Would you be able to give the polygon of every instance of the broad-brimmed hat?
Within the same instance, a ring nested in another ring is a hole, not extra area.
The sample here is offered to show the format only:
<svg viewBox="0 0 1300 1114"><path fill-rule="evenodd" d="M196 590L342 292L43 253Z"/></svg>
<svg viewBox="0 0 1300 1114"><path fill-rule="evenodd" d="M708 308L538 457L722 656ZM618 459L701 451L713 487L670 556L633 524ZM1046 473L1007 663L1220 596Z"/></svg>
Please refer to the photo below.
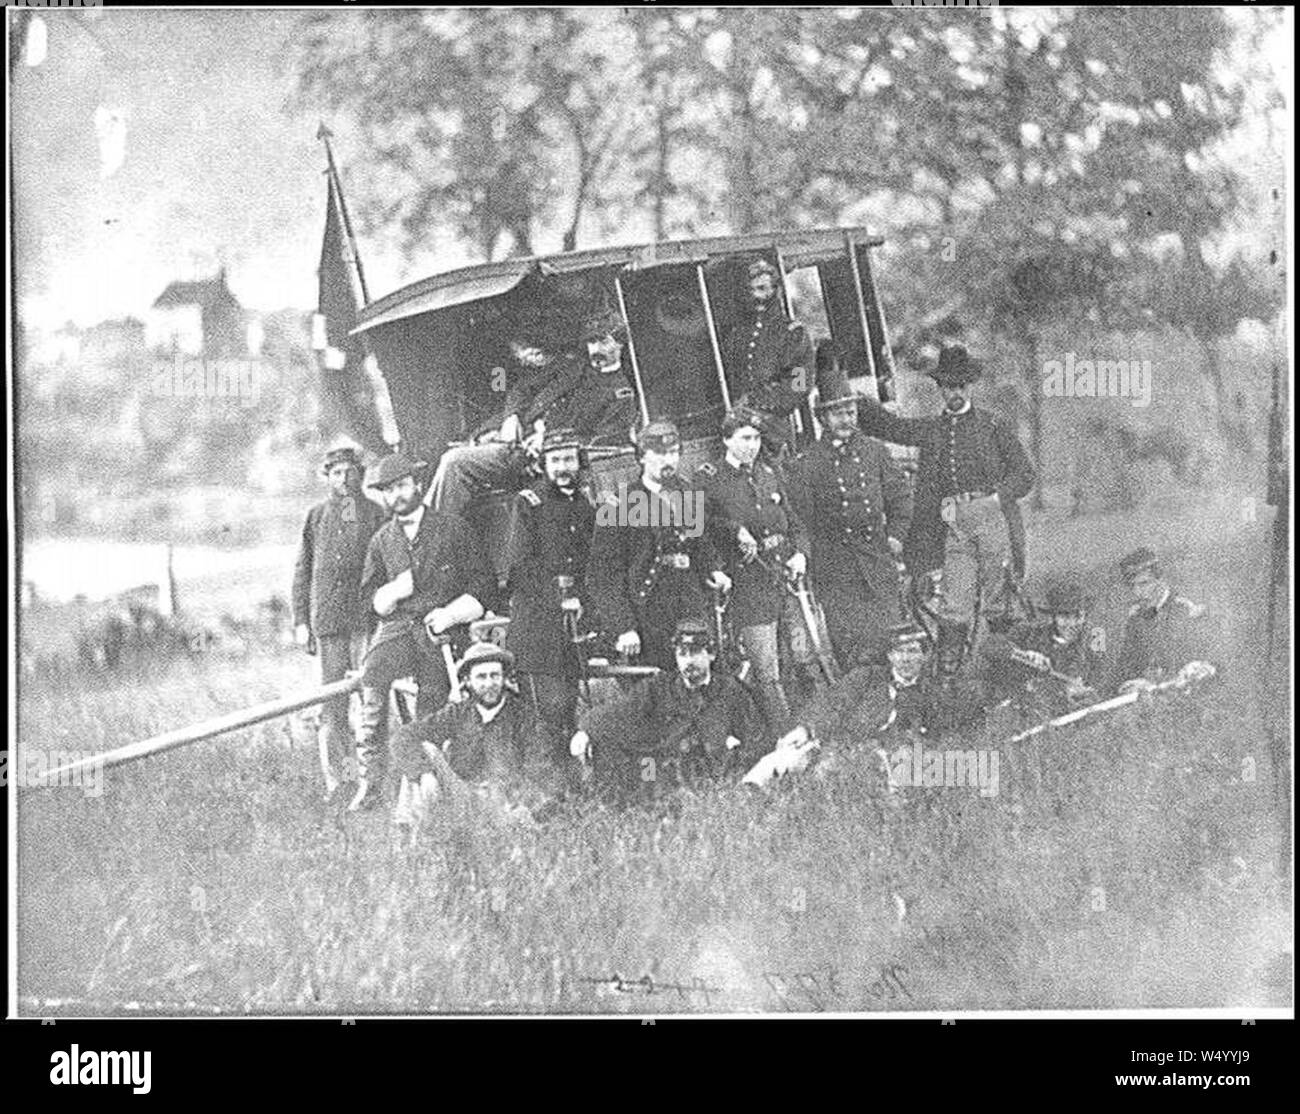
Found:
<svg viewBox="0 0 1300 1114"><path fill-rule="evenodd" d="M1121 559L1119 566L1120 573L1123 579L1130 582L1141 572L1150 569L1158 571L1159 563L1158 556L1150 546L1143 546L1131 552Z"/></svg>
<svg viewBox="0 0 1300 1114"><path fill-rule="evenodd" d="M928 374L940 385L960 386L976 381L983 375L982 364L971 357L963 345L951 345L941 349L936 365Z"/></svg>
<svg viewBox="0 0 1300 1114"><path fill-rule="evenodd" d="M366 486L373 489L383 489L407 476L418 476L420 471L428 467L427 463L421 460L413 460L402 453L394 453L380 460L371 470L367 480Z"/></svg>
<svg viewBox="0 0 1300 1114"><path fill-rule="evenodd" d="M479 641L471 643L456 667L458 679L463 680L474 665L485 663L500 663L504 671L509 672L514 666L514 654L490 641Z"/></svg>
<svg viewBox="0 0 1300 1114"><path fill-rule="evenodd" d="M321 467L322 473L328 473L333 466L339 463L346 463L358 467L362 466L361 451L357 446L350 444L342 444L331 448L326 451Z"/></svg>
<svg viewBox="0 0 1300 1114"><path fill-rule="evenodd" d="M1064 577L1054 577L1047 582L1044 591L1041 606L1042 611L1049 615L1076 615L1085 611L1089 601L1081 585L1075 580Z"/></svg>
<svg viewBox="0 0 1300 1114"><path fill-rule="evenodd" d="M842 404L859 401L861 396L849 384L847 375L842 367L832 342L827 340L820 343L817 348L814 375L817 398L815 406L820 411Z"/></svg>
<svg viewBox="0 0 1300 1114"><path fill-rule="evenodd" d="M637 435L636 445L639 452L651 451L660 453L669 452L681 446L681 435L674 423L664 420L655 420L646 425Z"/></svg>
<svg viewBox="0 0 1300 1114"><path fill-rule="evenodd" d="M685 617L676 623L672 640L673 647L715 649L714 635L710 626L704 619L697 617Z"/></svg>

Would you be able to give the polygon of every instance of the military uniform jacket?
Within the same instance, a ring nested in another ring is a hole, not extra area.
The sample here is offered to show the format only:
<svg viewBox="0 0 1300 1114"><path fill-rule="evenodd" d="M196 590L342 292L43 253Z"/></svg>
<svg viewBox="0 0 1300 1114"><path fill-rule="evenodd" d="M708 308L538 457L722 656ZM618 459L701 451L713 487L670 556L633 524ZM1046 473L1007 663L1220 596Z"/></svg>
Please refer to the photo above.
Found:
<svg viewBox="0 0 1300 1114"><path fill-rule="evenodd" d="M628 630L638 630L643 639L666 632L665 642L678 619L687 615L704 616L707 603L704 583L715 570L722 568L704 522L687 523L679 511L675 526L667 510L661 512L656 524L635 524L628 513L648 508L658 499L639 479L627 485L625 506L618 496L608 495L603 506L597 508L589 561L588 584L606 630L616 635ZM679 507L699 508L705 503L701 492L678 479L663 490L678 493Z"/></svg>
<svg viewBox="0 0 1300 1114"><path fill-rule="evenodd" d="M1035 473L1024 449L1012 428L988 411L971 407L959 414L946 413L926 418L903 418L889 413L876 403L864 399L859 404L859 422L865 433L899 444L920 446L917 479L916 511L904 550L904 560L915 575L941 566L944 560L946 532L942 501L950 496L972 492L997 494L1007 523L1012 551L1017 570L1024 570L1024 530L1017 501L1031 492Z"/></svg>
<svg viewBox="0 0 1300 1114"><path fill-rule="evenodd" d="M523 377L506 396L506 414L519 414L525 433L530 432L535 421L542 420L547 429L573 428L587 443L626 443L637 416L635 393L624 367L612 372L601 372L592 367L585 357L569 353Z"/></svg>
<svg viewBox="0 0 1300 1114"><path fill-rule="evenodd" d="M799 717L817 737L853 744L868 739L887 748L911 734L923 735L958 730L977 722L983 711L979 686L968 679L960 679L945 689L928 669L911 685L899 684L888 667L861 666L848 672L839 682L814 696Z"/></svg>
<svg viewBox="0 0 1300 1114"><path fill-rule="evenodd" d="M1215 626L1205 607L1171 591L1159 608L1137 606L1131 607L1126 621L1113 679L1116 686L1129 679L1144 678L1154 681L1169 679L1190 661L1210 659L1215 642Z"/></svg>
<svg viewBox="0 0 1300 1114"><path fill-rule="evenodd" d="M811 539L811 576L814 586L858 584L865 580L876 592L886 592L891 599L897 593L897 572L887 538L906 538L913 515L913 496L907 479L882 444L857 431L842 443L824 436L796 459L790 471L790 487L797 515L806 525Z"/></svg>
<svg viewBox="0 0 1300 1114"><path fill-rule="evenodd" d="M986 680L992 698L1000 698L1019 691L1041 693L1049 698L1049 704L1065 707L1063 683L1013 660L1010 655L1013 648L1041 653L1048 658L1053 669L1068 676L1078 678L1095 690L1106 683L1104 656L1091 646L1089 633L1086 628L1071 642L1063 643L1056 637L1052 621L1047 619L1018 624L1004 635L990 634L985 644Z"/></svg>
<svg viewBox="0 0 1300 1114"><path fill-rule="evenodd" d="M460 515L444 514L426 506L415 540L409 543L398 517L391 518L374 534L367 552L361 589L365 603L372 608L374 592L402 572L411 569L415 588L413 595L400 602L393 613L381 619L371 643L371 648L413 632L423 640L423 617L435 607L441 607L464 594L472 595L486 606L497 587L478 532Z"/></svg>
<svg viewBox="0 0 1300 1114"><path fill-rule="evenodd" d="M514 653L516 668L522 672L558 676L578 676L578 658L564 624L556 576L565 575L575 579L571 592L583 601L584 614L593 610L585 588L595 509L581 489L569 496L544 479L519 493L515 500L507 543L507 584L510 595L510 618L506 646Z"/></svg>
<svg viewBox="0 0 1300 1114"><path fill-rule="evenodd" d="M774 468L760 460L742 470L725 459L717 465L702 466L699 472L706 497L705 519L718 553L727 561L726 570L734 582L729 609L730 619L738 627L777 622L784 599L784 562L797 551L809 553L809 537L790 500L783 478ZM742 563L737 539L740 528L746 528L758 544L758 560Z"/></svg>
<svg viewBox="0 0 1300 1114"><path fill-rule="evenodd" d="M796 409L807 396L811 384L814 355L812 343L804 326L787 318L778 298L774 296L751 321L737 326L728 334L724 348L724 365L729 373L734 396L744 396L751 406L766 413L786 416ZM796 375L796 368L804 369L801 378Z"/></svg>
<svg viewBox="0 0 1300 1114"><path fill-rule="evenodd" d="M708 685L694 691L688 690L678 673L664 673L639 683L623 697L592 709L582 724L592 740L598 776L607 786L634 793L642 784L657 783L660 787L711 780L747 771L765 752L766 726L748 687L715 669ZM729 750L725 743L729 736L740 740L740 747Z"/></svg>
<svg viewBox="0 0 1300 1114"><path fill-rule="evenodd" d="M360 585L367 548L372 537L386 519L386 511L364 496L333 496L309 509L303 529L295 567L292 592L292 611L294 625L306 624L317 637L369 632L374 622L373 612L362 596Z"/></svg>

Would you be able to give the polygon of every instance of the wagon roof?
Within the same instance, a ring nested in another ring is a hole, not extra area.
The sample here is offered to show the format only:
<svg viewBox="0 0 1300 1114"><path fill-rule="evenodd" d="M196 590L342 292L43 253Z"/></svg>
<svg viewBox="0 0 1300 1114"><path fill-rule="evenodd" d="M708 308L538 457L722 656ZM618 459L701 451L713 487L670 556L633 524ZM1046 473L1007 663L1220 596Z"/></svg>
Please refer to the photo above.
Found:
<svg viewBox="0 0 1300 1114"><path fill-rule="evenodd" d="M707 260L775 248L789 267L803 266L839 256L845 249L846 239L858 245L879 246L884 241L862 226L670 241L638 245L584 250L545 256L521 257L454 269L411 283L367 305L360 313L357 333L394 321L504 294L514 288L530 272L538 268L544 273L563 273L614 267L635 269Z"/></svg>

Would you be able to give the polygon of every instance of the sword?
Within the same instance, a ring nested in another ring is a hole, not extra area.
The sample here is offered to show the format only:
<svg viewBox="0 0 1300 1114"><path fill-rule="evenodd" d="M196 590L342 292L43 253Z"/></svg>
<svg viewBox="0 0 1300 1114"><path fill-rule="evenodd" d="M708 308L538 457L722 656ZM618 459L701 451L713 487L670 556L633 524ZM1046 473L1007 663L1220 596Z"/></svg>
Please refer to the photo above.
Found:
<svg viewBox="0 0 1300 1114"><path fill-rule="evenodd" d="M815 655L828 684L834 684L838 678L838 671L833 658L821 637L816 615L816 605L805 576L800 575L792 578L792 583L786 585L797 599L802 617Z"/></svg>
<svg viewBox="0 0 1300 1114"><path fill-rule="evenodd" d="M594 632L583 634L578 627L578 610L581 602L571 593L575 583L574 577L564 574L558 574L555 579L560 598L561 616L566 634L577 655L579 671L579 690L581 697L589 707L592 702L590 687L590 675L586 647L596 636Z"/></svg>

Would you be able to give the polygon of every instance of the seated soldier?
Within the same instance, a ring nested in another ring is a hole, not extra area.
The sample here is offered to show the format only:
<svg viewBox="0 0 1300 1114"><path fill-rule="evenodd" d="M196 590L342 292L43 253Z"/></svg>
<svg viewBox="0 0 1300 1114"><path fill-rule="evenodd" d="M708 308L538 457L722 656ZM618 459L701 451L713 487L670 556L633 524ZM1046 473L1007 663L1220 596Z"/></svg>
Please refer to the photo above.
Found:
<svg viewBox="0 0 1300 1114"><path fill-rule="evenodd" d="M702 619L688 618L678 621L672 641L676 668L639 683L623 697L592 709L571 743L571 754L590 765L598 790L618 799L650 801L679 786L699 786L742 775L767 749L767 727L748 687L714 667L718 653L709 625Z"/></svg>
<svg viewBox="0 0 1300 1114"><path fill-rule="evenodd" d="M1006 634L990 633L983 648L984 668L990 701L1010 699L1051 715L1067 712L1071 706L1092 697L1103 683L1103 658L1087 626L1088 601L1079 583L1067 577L1054 577L1048 582L1040 609L1044 617L1013 626Z"/></svg>
<svg viewBox="0 0 1300 1114"><path fill-rule="evenodd" d="M1205 607L1175 592L1161 572L1157 555L1148 547L1141 547L1120 561L1120 573L1128 583L1135 602L1129 610L1113 677L1119 692L1135 689L1147 689L1181 674L1192 679L1207 677L1217 669L1207 659L1216 646L1215 626Z"/></svg>
<svg viewBox="0 0 1300 1114"><path fill-rule="evenodd" d="M512 654L486 641L470 645L456 669L467 696L399 728L390 738L391 762L403 777L392 821L403 837L414 838L434 807L445 807L453 820L462 821L481 816L512 822L530 822L532 809L542 805L542 793L530 782L541 757L536 754L536 726L529 704L506 685L506 674L514 664Z"/></svg>
<svg viewBox="0 0 1300 1114"><path fill-rule="evenodd" d="M448 448L440 459L426 501L438 508L461 514L476 496L503 487L514 491L526 484L547 430L572 429L584 445L619 445L629 443L636 416L636 398L622 361L622 323L614 314L599 312L584 319L577 338L582 353L567 351L557 356L547 352L531 337L516 342L513 352L523 372L505 398L506 417L499 430L489 431L479 443Z"/></svg>

